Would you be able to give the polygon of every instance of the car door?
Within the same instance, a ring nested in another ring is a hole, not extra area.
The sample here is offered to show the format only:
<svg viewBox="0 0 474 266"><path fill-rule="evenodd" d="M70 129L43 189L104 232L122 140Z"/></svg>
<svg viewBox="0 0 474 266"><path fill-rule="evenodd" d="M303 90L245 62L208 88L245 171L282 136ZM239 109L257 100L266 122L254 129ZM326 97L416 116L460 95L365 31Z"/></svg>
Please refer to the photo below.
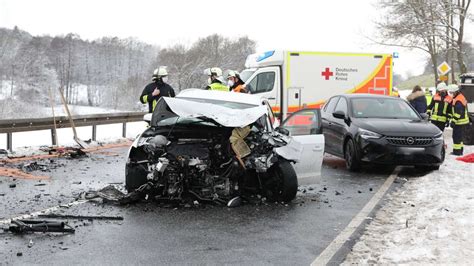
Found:
<svg viewBox="0 0 474 266"><path fill-rule="evenodd" d="M336 154L343 156L343 151L344 139L348 130L347 118L348 116L348 103L345 97L340 97L340 98L333 112L341 112L345 114L345 118L336 118L331 113L332 121L331 129L333 136L333 148Z"/></svg>
<svg viewBox="0 0 474 266"><path fill-rule="evenodd" d="M292 114L282 123L281 127L287 129L292 137L303 146L303 148L300 161L293 165L297 175L299 184L313 184L319 182L321 174L321 168L324 151L324 136L321 131L321 117L319 109L303 109Z"/></svg>
<svg viewBox="0 0 474 266"><path fill-rule="evenodd" d="M321 116L322 116L322 132L325 138L325 151L329 153L334 154L336 149L334 144L335 142L335 135L333 127L333 118L332 113L333 113L337 103L339 99L339 95L334 97L330 98L324 106L323 109Z"/></svg>

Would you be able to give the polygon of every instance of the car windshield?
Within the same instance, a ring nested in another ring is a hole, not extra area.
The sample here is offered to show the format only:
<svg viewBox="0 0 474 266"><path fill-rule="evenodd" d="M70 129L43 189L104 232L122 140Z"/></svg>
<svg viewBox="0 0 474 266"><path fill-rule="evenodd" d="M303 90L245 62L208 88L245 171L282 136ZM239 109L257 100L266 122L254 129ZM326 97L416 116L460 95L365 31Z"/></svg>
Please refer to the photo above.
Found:
<svg viewBox="0 0 474 266"><path fill-rule="evenodd" d="M189 125L194 124L208 126L220 126L215 121L206 117L189 118L177 117L169 117L158 121L157 126L170 126L175 124L182 125ZM219 100L210 99L190 98L180 97L180 99L184 99L189 101L214 104L233 109L246 109L251 108L257 106L255 105L241 103L231 102Z"/></svg>
<svg viewBox="0 0 474 266"><path fill-rule="evenodd" d="M243 82L247 82L247 80L251 77L254 72L255 74L255 70L245 69L247 70L243 70L240 74L240 77Z"/></svg>
<svg viewBox="0 0 474 266"><path fill-rule="evenodd" d="M356 98L351 100L353 117L358 118L375 118L398 119L420 119L417 113L410 107L408 103L404 101L399 99L379 98Z"/></svg>

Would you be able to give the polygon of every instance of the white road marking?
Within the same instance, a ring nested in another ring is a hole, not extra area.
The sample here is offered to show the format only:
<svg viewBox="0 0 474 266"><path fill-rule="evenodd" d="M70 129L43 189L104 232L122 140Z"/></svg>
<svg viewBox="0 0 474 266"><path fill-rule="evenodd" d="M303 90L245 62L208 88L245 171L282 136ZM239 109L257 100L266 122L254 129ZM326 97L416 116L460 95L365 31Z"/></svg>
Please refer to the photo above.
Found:
<svg viewBox="0 0 474 266"><path fill-rule="evenodd" d="M88 200L78 200L67 204L63 204L53 207L52 207L39 211L28 214L26 214L15 217L8 219L0 220L0 224L10 224L12 220L24 219L28 219L37 216L41 214L45 214L53 212L62 208L68 208L72 206L79 205L88 202Z"/></svg>
<svg viewBox="0 0 474 266"><path fill-rule="evenodd" d="M392 173L389 177L360 212L355 216L347 226L326 248L311 264L312 266L321 265L327 265L331 259L340 249L362 223L368 216L384 195L391 185L396 178L399 172L399 167L396 167Z"/></svg>

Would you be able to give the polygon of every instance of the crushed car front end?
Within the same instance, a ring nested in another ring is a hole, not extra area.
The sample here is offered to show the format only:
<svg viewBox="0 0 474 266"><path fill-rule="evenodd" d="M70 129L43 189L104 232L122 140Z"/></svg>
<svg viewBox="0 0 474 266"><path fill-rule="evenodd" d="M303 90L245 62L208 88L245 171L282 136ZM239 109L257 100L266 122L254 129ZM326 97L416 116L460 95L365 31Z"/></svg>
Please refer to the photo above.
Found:
<svg viewBox="0 0 474 266"><path fill-rule="evenodd" d="M267 108L263 106L248 105L223 101L186 98L161 98L153 115L150 127L132 144L126 166L126 187L129 192L137 191L142 195L151 196L158 200L184 201L188 199L226 204L233 197L258 194L271 200L290 201L295 197L297 188L296 174L290 162L297 162L301 147L292 138L271 130L268 126Z"/></svg>

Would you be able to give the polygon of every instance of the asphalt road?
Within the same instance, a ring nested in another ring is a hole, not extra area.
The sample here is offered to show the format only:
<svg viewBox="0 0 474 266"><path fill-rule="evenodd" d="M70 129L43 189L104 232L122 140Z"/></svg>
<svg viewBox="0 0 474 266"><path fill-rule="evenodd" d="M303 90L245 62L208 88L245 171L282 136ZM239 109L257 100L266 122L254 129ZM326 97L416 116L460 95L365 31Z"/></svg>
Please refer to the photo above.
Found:
<svg viewBox="0 0 474 266"><path fill-rule="evenodd" d="M153 203L143 203L127 206L120 206L86 203L68 208L61 208L61 212L67 214L100 215L119 215L124 217L124 221L69 221L76 229L76 233L68 235L39 233L20 236L9 233L0 233L0 264L144 264L250 264L307 265L312 262L364 206L391 173L393 168L366 169L356 174L346 171L342 160L332 157L326 157L323 166L321 183L313 186L301 188L296 199L289 205L276 204L246 205L232 209L208 205L186 208L172 208ZM0 220L44 209L73 201L80 192L101 188L111 183L124 182L124 161L126 148L110 150L110 154L94 154L82 159L58 159L37 161L48 166L51 172L34 171L35 174L51 176L49 180L29 180L0 177ZM13 189L10 184L17 184Z"/></svg>

